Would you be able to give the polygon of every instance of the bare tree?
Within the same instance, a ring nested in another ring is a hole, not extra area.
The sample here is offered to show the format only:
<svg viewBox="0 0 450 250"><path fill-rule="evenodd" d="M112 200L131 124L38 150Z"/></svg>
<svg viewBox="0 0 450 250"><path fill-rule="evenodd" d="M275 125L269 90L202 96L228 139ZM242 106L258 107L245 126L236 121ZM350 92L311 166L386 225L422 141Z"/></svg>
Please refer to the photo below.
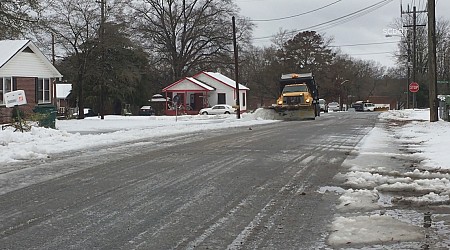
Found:
<svg viewBox="0 0 450 250"><path fill-rule="evenodd" d="M47 45L42 48L50 48L49 44L53 43L56 53L61 54L63 58L71 56L71 60L76 61L76 76L72 76L74 83L75 95L77 99L77 105L80 111L84 110L84 98L83 83L85 80L85 76L87 69L87 60L94 49L100 45L99 32L101 20L100 11L100 4L98 1L86 0L73 0L69 1L63 0L46 0L42 2L43 8L38 25L35 28L35 32L36 40ZM111 14L114 10L118 10L122 1L118 0L108 0L106 16L108 21L114 18ZM84 113L79 111L79 118L84 118Z"/></svg>
<svg viewBox="0 0 450 250"><path fill-rule="evenodd" d="M438 94L445 94L450 92L450 24L449 20L439 19L437 25L437 64L438 80L443 81L447 81L447 83L440 83L438 86Z"/></svg>
<svg viewBox="0 0 450 250"><path fill-rule="evenodd" d="M133 27L142 37L142 41L146 41L147 46L161 61L161 65L170 65L174 79L178 79L188 73L206 66L231 63L223 60L229 60L232 47L232 29L231 22L232 16L237 16L238 9L232 0L137 0L131 4L134 14L135 21ZM243 19L239 18L237 22L240 40L249 40L251 25Z"/></svg>
<svg viewBox="0 0 450 250"><path fill-rule="evenodd" d="M278 84L280 76L283 73L280 64L277 59L277 51L273 45L272 47L260 48L254 47L243 52L241 55L242 62L240 63L241 75L240 77L241 81L251 89L251 93L248 97L249 108L257 108L261 106L268 106L274 103L279 93L279 86Z"/></svg>
<svg viewBox="0 0 450 250"><path fill-rule="evenodd" d="M411 72L410 79L415 74L415 80L421 85L421 89L424 90L417 93L416 99L420 106L427 106L428 92L427 90L428 86L427 74L428 68L428 58L427 29L424 27L417 27L416 34L416 50L414 51L412 32L411 28L407 32L403 32L401 40L398 45L399 51L397 54L397 61L400 67L404 69L404 72L407 72L408 58L411 63L409 64ZM450 68L448 59L449 49L448 40L450 36L450 24L448 20L441 18L436 22L437 62L437 68L439 80L448 79L448 69ZM446 90L450 89L450 85L438 85L438 92L446 92ZM399 20L395 20L392 26L397 29L401 29L403 23ZM426 16L419 16L417 22L420 24L427 23ZM408 17L405 23L411 23L410 17ZM415 70L410 66L416 65Z"/></svg>
<svg viewBox="0 0 450 250"><path fill-rule="evenodd" d="M89 42L94 40L98 37L99 21L99 4L94 1L80 0L69 1L60 0L48 1L45 10L42 14L41 19L38 26L37 39L43 41L48 41L52 35L55 39L57 50L66 55L73 55L76 59L77 74L74 78L74 88L77 98L77 105L79 109L79 119L84 118L84 104L83 87L84 75L86 71L87 59L90 53L95 45Z"/></svg>
<svg viewBox="0 0 450 250"><path fill-rule="evenodd" d="M30 22L34 22L35 20L38 9L39 2L36 0L25 0L21 1L11 0L0 0L0 39L11 39L19 37L24 31Z"/></svg>

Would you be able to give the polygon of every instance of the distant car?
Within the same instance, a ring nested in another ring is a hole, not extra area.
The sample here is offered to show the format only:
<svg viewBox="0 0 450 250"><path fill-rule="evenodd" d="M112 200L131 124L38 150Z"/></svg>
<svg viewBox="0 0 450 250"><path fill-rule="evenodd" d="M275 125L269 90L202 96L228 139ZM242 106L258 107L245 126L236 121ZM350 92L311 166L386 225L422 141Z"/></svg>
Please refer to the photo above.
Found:
<svg viewBox="0 0 450 250"><path fill-rule="evenodd" d="M85 116L88 117L97 116L91 108L85 108L84 111Z"/></svg>
<svg viewBox="0 0 450 250"><path fill-rule="evenodd" d="M329 103L328 104L328 110L334 111L338 111L340 110L340 106L339 103L335 102L331 102Z"/></svg>
<svg viewBox="0 0 450 250"><path fill-rule="evenodd" d="M225 114L229 114L237 112L235 111L237 110L230 105L220 104L216 105L215 105L209 108L204 108L199 111L199 114L204 115L212 115Z"/></svg>
<svg viewBox="0 0 450 250"><path fill-rule="evenodd" d="M83 109L84 113L83 111L85 117L88 117L97 116L97 114L95 114L91 108L85 108ZM78 112L76 112L72 114L74 115L72 116L78 117Z"/></svg>
<svg viewBox="0 0 450 250"><path fill-rule="evenodd" d="M141 116L150 116L155 115L155 112L151 105L144 105L146 106L142 106L139 110L138 114Z"/></svg>
<svg viewBox="0 0 450 250"><path fill-rule="evenodd" d="M364 111L364 104L361 102L357 102L352 104L352 108L356 109L355 110L355 111L362 112Z"/></svg>
<svg viewBox="0 0 450 250"><path fill-rule="evenodd" d="M326 113L328 112L328 104L327 104L325 99L319 99L319 105L321 113L322 111Z"/></svg>
<svg viewBox="0 0 450 250"><path fill-rule="evenodd" d="M375 106L374 104L369 102L365 102L364 104L363 102L363 111L368 112L373 112L375 110Z"/></svg>

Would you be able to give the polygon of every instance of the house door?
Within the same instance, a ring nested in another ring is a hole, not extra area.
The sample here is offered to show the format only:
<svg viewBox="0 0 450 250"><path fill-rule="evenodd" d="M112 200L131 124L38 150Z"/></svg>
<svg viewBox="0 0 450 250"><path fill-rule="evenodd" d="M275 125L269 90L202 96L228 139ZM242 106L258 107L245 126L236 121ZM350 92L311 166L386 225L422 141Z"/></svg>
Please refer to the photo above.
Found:
<svg viewBox="0 0 450 250"><path fill-rule="evenodd" d="M193 93L194 99L194 104L192 104L194 108L194 110L199 110L203 108L203 100L202 95L204 94L200 93L195 93L194 95Z"/></svg>

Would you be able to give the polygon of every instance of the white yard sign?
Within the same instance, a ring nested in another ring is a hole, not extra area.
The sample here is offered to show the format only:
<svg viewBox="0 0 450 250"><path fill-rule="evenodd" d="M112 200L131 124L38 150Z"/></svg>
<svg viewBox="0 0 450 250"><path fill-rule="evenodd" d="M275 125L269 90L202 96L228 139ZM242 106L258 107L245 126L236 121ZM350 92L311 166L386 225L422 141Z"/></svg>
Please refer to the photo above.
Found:
<svg viewBox="0 0 450 250"><path fill-rule="evenodd" d="M12 107L13 107L17 105L22 105L27 104L26 98L24 90L18 90L10 92L4 94L4 100L7 108Z"/></svg>

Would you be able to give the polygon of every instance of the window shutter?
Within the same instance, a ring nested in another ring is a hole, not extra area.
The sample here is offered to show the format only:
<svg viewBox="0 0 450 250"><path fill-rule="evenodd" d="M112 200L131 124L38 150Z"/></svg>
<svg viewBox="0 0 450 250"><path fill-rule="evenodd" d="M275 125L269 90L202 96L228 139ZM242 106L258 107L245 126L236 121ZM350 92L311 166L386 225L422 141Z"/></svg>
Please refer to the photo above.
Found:
<svg viewBox="0 0 450 250"><path fill-rule="evenodd" d="M17 78L13 77L12 79L13 83L12 90L13 91L17 90Z"/></svg>
<svg viewBox="0 0 450 250"><path fill-rule="evenodd" d="M38 86L39 82L39 79L37 78L35 78L35 103L39 103L39 97L38 93L39 85Z"/></svg>

